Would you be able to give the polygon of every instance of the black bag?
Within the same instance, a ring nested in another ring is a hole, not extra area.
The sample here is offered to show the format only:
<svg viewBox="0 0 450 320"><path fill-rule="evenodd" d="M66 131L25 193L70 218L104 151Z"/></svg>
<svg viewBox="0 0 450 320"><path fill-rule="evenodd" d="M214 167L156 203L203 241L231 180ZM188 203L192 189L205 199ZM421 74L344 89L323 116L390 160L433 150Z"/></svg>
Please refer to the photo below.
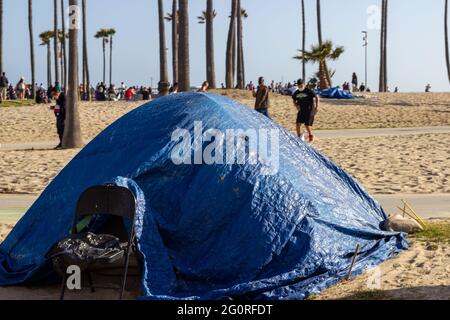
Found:
<svg viewBox="0 0 450 320"><path fill-rule="evenodd" d="M118 238L110 235L98 235L88 232L89 233L76 234L58 242L49 252L47 256L51 259L56 271L61 275L65 274L67 266L75 265L79 267L82 271L87 269L91 265L95 263L112 263L124 257L124 251Z"/></svg>

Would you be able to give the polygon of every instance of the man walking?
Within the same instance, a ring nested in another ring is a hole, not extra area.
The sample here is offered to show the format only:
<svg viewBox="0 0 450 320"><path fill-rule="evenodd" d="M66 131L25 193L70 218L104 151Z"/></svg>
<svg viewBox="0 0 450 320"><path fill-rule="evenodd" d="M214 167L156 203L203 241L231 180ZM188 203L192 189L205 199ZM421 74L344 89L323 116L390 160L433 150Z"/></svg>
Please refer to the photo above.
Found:
<svg viewBox="0 0 450 320"><path fill-rule="evenodd" d="M269 96L270 92L269 88L265 85L263 76L262 78L261 76L258 81L258 86L257 90L253 92L253 95L256 99L255 106L255 110L260 113L264 115L270 119L270 116L268 110L270 106L269 100Z"/></svg>
<svg viewBox="0 0 450 320"><path fill-rule="evenodd" d="M317 94L312 90L306 86L304 80L300 79L297 81L298 89L293 95L294 104L298 111L296 126L297 132L298 137L304 141L305 141L305 137L302 131L302 125L304 125L307 131L308 135L308 140L311 144L314 140L313 127L315 116L319 110L320 100Z"/></svg>
<svg viewBox="0 0 450 320"><path fill-rule="evenodd" d="M7 92L9 84L9 81L6 76L5 72L3 72L0 78L0 102L7 100Z"/></svg>

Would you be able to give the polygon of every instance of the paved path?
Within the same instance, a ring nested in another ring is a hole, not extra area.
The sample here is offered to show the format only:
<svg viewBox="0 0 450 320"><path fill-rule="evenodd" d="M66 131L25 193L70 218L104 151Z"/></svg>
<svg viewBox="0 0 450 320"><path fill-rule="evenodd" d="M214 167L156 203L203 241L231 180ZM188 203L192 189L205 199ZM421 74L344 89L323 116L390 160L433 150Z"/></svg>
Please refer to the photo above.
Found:
<svg viewBox="0 0 450 320"><path fill-rule="evenodd" d="M406 128L397 128L375 129L356 129L334 130L317 130L316 134L319 139L355 138L361 138L385 136L411 135L420 134L435 134L450 133L450 126L443 126L441 127ZM32 149L37 150L42 150L53 149L58 144L57 140L52 142L29 143L7 144L0 144L0 151L24 150L28 150Z"/></svg>
<svg viewBox="0 0 450 320"><path fill-rule="evenodd" d="M322 139L345 138L365 138L369 137L390 136L406 135L425 134L435 134L450 133L450 126L444 126L440 127L434 127L412 128L397 128L375 129L362 129L340 130L317 130L316 133L317 137Z"/></svg>
<svg viewBox="0 0 450 320"><path fill-rule="evenodd" d="M402 207L401 199L403 199L413 206L413 207L420 216L424 218L450 218L450 194L444 194L404 195L401 194L397 195L375 195L375 197L382 205L385 210L388 214L401 212L397 208L397 206ZM33 203L36 200L37 196L29 195L4 195L0 194L0 221L7 222L17 222Z"/></svg>

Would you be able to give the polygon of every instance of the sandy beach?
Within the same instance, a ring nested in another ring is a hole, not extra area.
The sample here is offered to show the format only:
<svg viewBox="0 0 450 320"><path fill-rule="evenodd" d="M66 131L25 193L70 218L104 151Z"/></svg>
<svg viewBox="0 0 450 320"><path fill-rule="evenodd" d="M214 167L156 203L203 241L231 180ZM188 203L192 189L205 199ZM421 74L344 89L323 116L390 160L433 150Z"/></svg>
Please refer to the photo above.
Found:
<svg viewBox="0 0 450 320"><path fill-rule="evenodd" d="M368 94L366 98L346 101L340 100L322 100L322 106L316 122L316 129L390 128L442 126L450 124L450 93L414 94L399 94ZM0 108L0 144L56 141L55 117L47 104L29 107ZM107 126L125 114L144 103L145 102L103 102L81 103L80 112L83 138L87 141L93 138ZM296 111L290 97L280 96L272 96L271 105L271 114L274 120L290 130L294 132L295 128ZM254 100L249 92L236 92L218 91L245 104L250 107L254 107Z"/></svg>
<svg viewBox="0 0 450 320"><path fill-rule="evenodd" d="M347 139L318 140L312 145L330 158L360 181L369 192L376 194L411 193L450 193L450 134L420 135ZM415 127L426 127L450 125L450 94L402 94L370 94L364 99L357 99L349 101L323 100L322 109L316 121L318 129L392 128ZM16 193L39 194L52 179L76 154L80 150L59 151L43 150L16 151L0 151L0 193ZM33 107L0 108L0 144L48 142L57 142L53 112L46 106L31 106ZM93 102L81 104L81 119L83 136L86 142L93 138L114 121L144 102ZM271 114L276 121L294 132L295 110L289 97L273 96ZM251 107L253 103L250 92L223 91L230 97L234 98Z"/></svg>

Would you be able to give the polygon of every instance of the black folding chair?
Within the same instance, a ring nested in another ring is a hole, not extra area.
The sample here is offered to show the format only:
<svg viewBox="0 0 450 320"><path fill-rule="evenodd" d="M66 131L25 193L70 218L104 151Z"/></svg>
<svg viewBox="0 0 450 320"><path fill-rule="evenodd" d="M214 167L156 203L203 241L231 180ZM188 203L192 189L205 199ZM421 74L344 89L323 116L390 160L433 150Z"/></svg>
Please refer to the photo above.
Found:
<svg viewBox="0 0 450 320"><path fill-rule="evenodd" d="M90 216L109 216L118 220L122 220L122 227L124 218L128 219L133 223L129 232L125 232L124 228L121 228L121 232L112 228L102 234L112 235L127 241L126 246L121 246L123 252L121 252L124 258L122 281L121 287L117 288L94 286L89 266L86 271L91 289L94 293L96 288L111 289L120 289L120 300L122 300L126 286L130 256L135 240L134 220L136 209L136 200L133 193L129 190L125 188L112 185L98 186L92 187L83 192L79 199L76 207L72 230L72 235L76 235L83 230L78 230L77 226L81 220ZM66 286L66 282L68 277L66 272L64 272L61 288L60 296L60 300L64 300ZM89 265L98 265L99 261L94 261ZM103 259L99 262L102 264L109 264ZM112 258L111 263L115 262Z"/></svg>

